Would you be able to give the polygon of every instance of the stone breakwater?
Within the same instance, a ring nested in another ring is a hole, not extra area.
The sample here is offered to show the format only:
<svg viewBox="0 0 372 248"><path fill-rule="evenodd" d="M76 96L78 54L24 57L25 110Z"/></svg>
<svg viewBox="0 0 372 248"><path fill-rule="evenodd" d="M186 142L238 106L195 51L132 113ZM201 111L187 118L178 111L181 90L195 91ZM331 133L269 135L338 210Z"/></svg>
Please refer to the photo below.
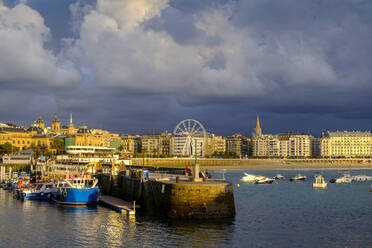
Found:
<svg viewBox="0 0 372 248"><path fill-rule="evenodd" d="M233 218L235 215L235 209L233 187L231 183L224 181L209 180L205 182L168 181L145 180L142 178L138 178L132 175L130 176L121 175L117 176L100 175L99 181L104 194L108 194L129 201L135 201L140 204L142 209L148 213L154 215L165 216L174 219L214 219Z"/></svg>
<svg viewBox="0 0 372 248"><path fill-rule="evenodd" d="M340 168L351 169L372 169L372 159L198 159L201 168L220 169L288 169L317 168L336 169ZM131 163L136 166L159 167L164 167L177 168L192 167L194 163L194 159L184 158L170 159L148 158L134 158Z"/></svg>

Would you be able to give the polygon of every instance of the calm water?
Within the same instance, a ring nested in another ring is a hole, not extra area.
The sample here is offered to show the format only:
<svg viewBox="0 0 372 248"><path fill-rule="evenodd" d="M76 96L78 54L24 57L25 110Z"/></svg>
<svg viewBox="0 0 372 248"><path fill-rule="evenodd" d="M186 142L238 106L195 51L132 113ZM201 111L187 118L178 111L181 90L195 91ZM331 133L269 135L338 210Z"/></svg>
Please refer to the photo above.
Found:
<svg viewBox="0 0 372 248"><path fill-rule="evenodd" d="M268 247L372 247L372 192L367 191L371 182L362 182L347 184L328 184L327 190L316 190L312 188L312 182L291 182L287 180L271 185L253 185L240 182L243 170L232 170L225 173L225 177L234 183L237 217L231 221L215 222L183 222L168 221L137 213L136 218L130 218L100 206L90 207L71 207L57 206L48 202L22 201L13 199L9 193L0 189L0 247L77 247L81 246L98 247ZM264 170L244 170L249 173L270 176L280 173L288 178L297 175L299 171L289 170L274 171ZM338 175L344 171L329 170L321 171L310 170L300 172L312 179L315 174L321 172L327 180ZM349 172L353 175L365 174L372 176L372 171L354 170Z"/></svg>

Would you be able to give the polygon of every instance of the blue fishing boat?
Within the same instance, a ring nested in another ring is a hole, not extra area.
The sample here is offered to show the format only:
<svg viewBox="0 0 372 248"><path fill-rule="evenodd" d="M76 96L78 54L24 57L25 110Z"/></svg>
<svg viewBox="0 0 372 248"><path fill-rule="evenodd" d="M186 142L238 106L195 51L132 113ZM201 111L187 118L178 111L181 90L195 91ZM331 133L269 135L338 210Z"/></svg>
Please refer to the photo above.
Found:
<svg viewBox="0 0 372 248"><path fill-rule="evenodd" d="M92 179L84 177L77 177L79 178L66 179L58 182L52 194L52 199L56 202L60 204L82 205L89 204L97 204L99 200L99 188L97 187L98 179Z"/></svg>
<svg viewBox="0 0 372 248"><path fill-rule="evenodd" d="M20 189L20 193L19 194L21 199L26 200L30 199L37 200L42 200L50 198L52 190L54 184L50 182L46 183L42 183L36 184L36 187L27 187L27 186L22 189Z"/></svg>

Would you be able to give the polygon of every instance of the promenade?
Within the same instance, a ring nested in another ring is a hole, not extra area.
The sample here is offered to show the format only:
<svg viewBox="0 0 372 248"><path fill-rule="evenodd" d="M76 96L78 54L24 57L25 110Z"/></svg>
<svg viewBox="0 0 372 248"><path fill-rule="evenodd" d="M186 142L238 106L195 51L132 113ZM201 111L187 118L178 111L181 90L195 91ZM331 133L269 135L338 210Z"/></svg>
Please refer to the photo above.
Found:
<svg viewBox="0 0 372 248"><path fill-rule="evenodd" d="M363 159L357 158L359 159L198 159L201 168L212 169L314 169L320 168L327 169L372 169L372 159ZM141 165L157 167L192 167L195 160L190 158L132 158L132 165Z"/></svg>

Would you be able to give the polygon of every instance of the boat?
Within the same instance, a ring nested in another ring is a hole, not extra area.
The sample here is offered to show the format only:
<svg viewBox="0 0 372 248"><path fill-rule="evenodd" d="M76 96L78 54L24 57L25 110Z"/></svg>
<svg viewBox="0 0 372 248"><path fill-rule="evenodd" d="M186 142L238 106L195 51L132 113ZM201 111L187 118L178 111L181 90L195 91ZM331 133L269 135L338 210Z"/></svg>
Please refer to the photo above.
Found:
<svg viewBox="0 0 372 248"><path fill-rule="evenodd" d="M276 179L265 177L263 178L261 178L255 181L254 183L257 184L270 184L274 182L275 180Z"/></svg>
<svg viewBox="0 0 372 248"><path fill-rule="evenodd" d="M352 181L372 181L372 176L362 175L359 175L351 177Z"/></svg>
<svg viewBox="0 0 372 248"><path fill-rule="evenodd" d="M250 183L254 183L259 180L267 178L265 176L257 175L249 174L244 172L244 174L245 176L241 178L241 181Z"/></svg>
<svg viewBox="0 0 372 248"><path fill-rule="evenodd" d="M313 184L313 188L320 188L324 189L327 188L327 183L325 181L323 176L319 175L315 177L315 182Z"/></svg>
<svg viewBox="0 0 372 248"><path fill-rule="evenodd" d="M45 183L31 184L30 184L22 189L20 189L18 194L21 199L26 200L31 199L36 200L40 200L49 199L51 196L51 192L54 184L50 182Z"/></svg>
<svg viewBox="0 0 372 248"><path fill-rule="evenodd" d="M99 179L94 179L87 177L77 177L70 179L66 179L58 181L52 193L52 198L55 202L60 204L79 205L93 204L97 204L99 200L99 189L97 185Z"/></svg>
<svg viewBox="0 0 372 248"><path fill-rule="evenodd" d="M285 179L285 177L283 175L279 174L276 175L272 178L277 179Z"/></svg>
<svg viewBox="0 0 372 248"><path fill-rule="evenodd" d="M342 177L338 178L334 178L329 181L331 183L351 183L353 180L351 176L350 175L350 174L345 173Z"/></svg>
<svg viewBox="0 0 372 248"><path fill-rule="evenodd" d="M369 191L372 192L372 183L369 188Z"/></svg>
<svg viewBox="0 0 372 248"><path fill-rule="evenodd" d="M298 175L289 179L291 181L304 181L308 178L307 177L300 174L298 174Z"/></svg>

